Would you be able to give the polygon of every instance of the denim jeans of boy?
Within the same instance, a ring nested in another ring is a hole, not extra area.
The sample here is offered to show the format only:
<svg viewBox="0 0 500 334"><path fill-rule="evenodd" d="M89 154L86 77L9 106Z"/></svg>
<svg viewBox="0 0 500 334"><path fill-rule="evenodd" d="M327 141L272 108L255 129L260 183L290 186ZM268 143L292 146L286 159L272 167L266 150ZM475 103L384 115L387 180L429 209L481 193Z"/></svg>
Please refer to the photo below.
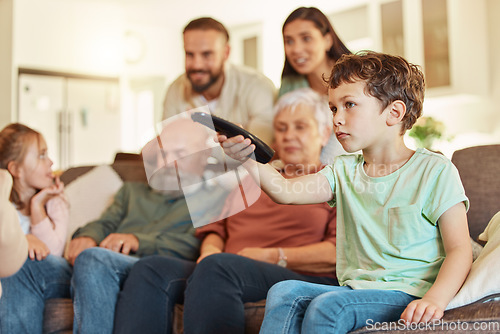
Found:
<svg viewBox="0 0 500 334"><path fill-rule="evenodd" d="M321 285L297 281L284 281L273 286L269 292L266 304L265 317L260 334L270 333L274 334L283 333L346 333L370 324L384 322L397 321L408 304L416 298L401 291L361 289L355 290L345 286L340 287L336 286Z"/></svg>
<svg viewBox="0 0 500 334"><path fill-rule="evenodd" d="M17 273L12 276L1 279L3 293L0 299L0 333L14 333L18 334L27 333L42 333L45 301L52 298L70 298L70 283L72 268L64 258L52 255L48 255L45 259L40 261L27 259L23 266Z"/></svg>
<svg viewBox="0 0 500 334"><path fill-rule="evenodd" d="M90 334L99 333L112 333L115 309L119 292L133 265L139 259L134 257L115 252L104 248L95 247L84 250L77 258L74 265L74 271L71 283L73 295L74 315L74 333Z"/></svg>

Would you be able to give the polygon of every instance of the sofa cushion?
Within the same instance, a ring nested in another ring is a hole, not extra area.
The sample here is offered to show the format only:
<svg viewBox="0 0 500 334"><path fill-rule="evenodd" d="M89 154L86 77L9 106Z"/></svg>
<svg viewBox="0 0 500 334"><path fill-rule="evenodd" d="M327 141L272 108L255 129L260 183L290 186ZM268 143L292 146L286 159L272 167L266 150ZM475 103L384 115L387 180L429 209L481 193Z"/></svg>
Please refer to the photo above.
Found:
<svg viewBox="0 0 500 334"><path fill-rule="evenodd" d="M500 286L498 278L500 273L500 211L491 220L483 233L478 236L480 240L486 241L486 245L472 265L471 271L459 292L448 305L448 309L454 308L471 303L485 297L496 294L500 295Z"/></svg>
<svg viewBox="0 0 500 334"><path fill-rule="evenodd" d="M261 325L264 318L265 310L265 300L254 302L248 302L244 304L245 316L245 334L258 334L260 330ZM173 334L183 334L183 305L177 304L174 309Z"/></svg>
<svg viewBox="0 0 500 334"><path fill-rule="evenodd" d="M43 333L72 333L73 323L73 307L72 300L68 298L56 298L47 300L45 304L44 314Z"/></svg>
<svg viewBox="0 0 500 334"><path fill-rule="evenodd" d="M496 301L483 303L479 302L446 311L442 319L434 324L415 324L408 326L404 326L403 323L396 322L381 324L372 324L352 332L353 334L378 333L382 332L385 333L411 334L426 333L445 333L449 334L460 333L500 333L500 302Z"/></svg>
<svg viewBox="0 0 500 334"><path fill-rule="evenodd" d="M70 204L70 212L68 232L68 239L70 239L75 230L89 222L98 218L102 213L111 203L115 194L123 184L122 180L112 167L108 165L101 165L93 168L73 181L66 187L65 192Z"/></svg>

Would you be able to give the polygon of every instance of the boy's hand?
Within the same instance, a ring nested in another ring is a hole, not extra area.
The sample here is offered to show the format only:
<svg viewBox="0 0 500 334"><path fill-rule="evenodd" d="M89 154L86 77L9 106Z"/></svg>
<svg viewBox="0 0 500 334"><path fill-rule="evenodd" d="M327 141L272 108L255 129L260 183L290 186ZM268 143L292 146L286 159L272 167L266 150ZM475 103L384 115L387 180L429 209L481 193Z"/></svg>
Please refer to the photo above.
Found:
<svg viewBox="0 0 500 334"><path fill-rule="evenodd" d="M26 236L28 243L28 255L31 260L36 260L40 261L44 259L49 255L50 251L48 247L46 246L44 242L43 242L35 236L31 234L27 234Z"/></svg>
<svg viewBox="0 0 500 334"><path fill-rule="evenodd" d="M425 323L433 320L437 320L441 319L444 313L443 309L436 303L432 300L424 298L420 299L417 299L408 304L401 316L401 319L408 323Z"/></svg>
<svg viewBox="0 0 500 334"><path fill-rule="evenodd" d="M217 140L220 144L224 151L226 155L235 160L243 162L247 160L249 155L255 150L255 145L251 143L251 140L240 135L234 137L228 138L224 135L218 135Z"/></svg>

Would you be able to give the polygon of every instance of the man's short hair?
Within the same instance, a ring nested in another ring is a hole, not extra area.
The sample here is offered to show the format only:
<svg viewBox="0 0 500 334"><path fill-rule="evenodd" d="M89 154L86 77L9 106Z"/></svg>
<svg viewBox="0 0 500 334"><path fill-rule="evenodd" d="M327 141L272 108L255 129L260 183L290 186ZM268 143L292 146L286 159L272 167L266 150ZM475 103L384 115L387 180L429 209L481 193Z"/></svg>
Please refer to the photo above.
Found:
<svg viewBox="0 0 500 334"><path fill-rule="evenodd" d="M229 35L227 30L223 24L216 20L210 17L202 17L197 19L193 20L187 24L183 31L183 35L186 31L193 30L214 30L219 32L223 34L227 43L229 40Z"/></svg>
<svg viewBox="0 0 500 334"><path fill-rule="evenodd" d="M396 56L370 51L363 51L355 54L345 54L337 61L333 68L330 76L327 80L329 88L336 88L343 83L352 83L359 80L366 82L365 93L376 98L381 102L382 110L386 108L389 104L397 100L403 101L406 106L406 112L402 120L402 133L412 128L418 118L422 115L422 111L425 88L424 76L418 66L410 63L400 56Z"/></svg>

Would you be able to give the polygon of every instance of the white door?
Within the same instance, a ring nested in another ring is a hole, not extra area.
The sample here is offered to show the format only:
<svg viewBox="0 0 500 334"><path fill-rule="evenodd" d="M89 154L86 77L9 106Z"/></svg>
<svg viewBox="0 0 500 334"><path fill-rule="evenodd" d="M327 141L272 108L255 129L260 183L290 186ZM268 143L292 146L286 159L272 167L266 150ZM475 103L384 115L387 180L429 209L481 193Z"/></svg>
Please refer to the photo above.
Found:
<svg viewBox="0 0 500 334"><path fill-rule="evenodd" d="M121 151L121 123L119 103L119 86L116 80L84 79L62 76L42 75L21 73L19 77L19 92L18 121L31 127L38 131L43 135L47 142L50 157L54 162L53 169L64 169L74 166L104 164L108 164L112 162L116 153Z"/></svg>
<svg viewBox="0 0 500 334"><path fill-rule="evenodd" d="M67 88L67 108L69 117L70 133L68 147L70 166L102 164L108 164L112 162L115 154L121 150L121 123L119 103L119 90L118 83L114 82L101 80L79 79L69 78Z"/></svg>
<svg viewBox="0 0 500 334"><path fill-rule="evenodd" d="M46 76L26 74L19 75L19 88L18 121L40 132L44 137L47 143L49 156L54 162L54 169L66 167L61 165L62 154L60 142L61 142L61 119L64 108L64 103L65 79L61 77Z"/></svg>

